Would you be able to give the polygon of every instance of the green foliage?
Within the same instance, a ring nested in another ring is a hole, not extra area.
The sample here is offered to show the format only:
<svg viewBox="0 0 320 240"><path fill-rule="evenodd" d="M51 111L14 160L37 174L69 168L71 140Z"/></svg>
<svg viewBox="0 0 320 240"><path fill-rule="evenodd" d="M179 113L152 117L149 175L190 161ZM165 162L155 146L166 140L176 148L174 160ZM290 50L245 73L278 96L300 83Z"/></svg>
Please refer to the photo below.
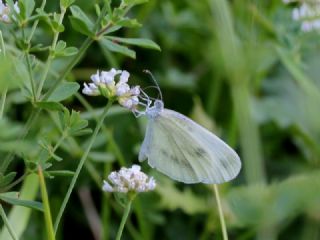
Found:
<svg viewBox="0 0 320 240"><path fill-rule="evenodd" d="M43 211L42 204L38 202L26 200L23 200L19 198L19 193L17 192L7 192L5 193L0 193L0 199L5 202L10 204L15 205L22 206L37 210L42 211Z"/></svg>
<svg viewBox="0 0 320 240"><path fill-rule="evenodd" d="M128 70L131 74L129 84L138 85L152 98L160 98L148 76L140 74L142 69L149 69L154 75L161 88L165 106L189 116L214 132L234 148L241 156L243 168L238 178L231 183L220 185L223 209L230 239L319 239L320 209L319 179L320 155L320 126L319 31L301 32L301 22L292 20L292 11L299 3L286 5L279 1L185 1L148 1L144 0L100 1L67 0L49 1L19 0L20 14L14 11L14 1L6 0L11 12L10 23L1 23L0 62L0 201L16 235L22 240L45 239L46 231L43 227L42 201L46 194L40 197L37 170L41 166L46 183L47 193L54 223L60 208L62 220L55 235L55 239L68 239L70 231L74 233L73 238L91 239L93 234L101 234L102 239L113 239L120 223L123 210L114 197L101 191L103 181L110 172L137 162L137 156L145 129L145 119L136 120L129 111L119 106L111 106L98 131L94 132L108 102L102 96L91 98L80 93L84 82L88 82L91 74L113 68ZM140 163L144 170L157 179L156 191L137 195L123 233L123 239L156 239L161 234L161 239L221 239L217 207L211 187L176 183L157 173L145 163ZM1 225L0 239L11 239L5 226ZM91 229L89 223L95 222L97 229ZM89 190L83 199L83 189ZM47 222L50 217L47 203Z"/></svg>
<svg viewBox="0 0 320 240"><path fill-rule="evenodd" d="M73 28L77 31L87 36L94 36L94 24L84 12L77 6L71 6L70 9L72 13L72 16L69 17Z"/></svg>

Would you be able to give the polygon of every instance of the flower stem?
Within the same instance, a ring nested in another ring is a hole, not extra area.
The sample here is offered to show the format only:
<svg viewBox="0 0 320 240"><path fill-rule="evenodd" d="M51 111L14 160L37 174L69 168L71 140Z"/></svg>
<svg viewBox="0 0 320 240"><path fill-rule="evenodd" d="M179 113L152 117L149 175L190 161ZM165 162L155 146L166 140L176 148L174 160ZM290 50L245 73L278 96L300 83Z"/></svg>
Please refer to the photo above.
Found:
<svg viewBox="0 0 320 240"><path fill-rule="evenodd" d="M81 170L87 158L89 153L98 133L111 106L113 102L109 100L109 101L102 114L99 121L96 126L93 133L89 143L78 165L75 173L73 177L67 192L65 196L62 204L60 208L59 212L55 221L54 227L55 233L57 232L61 218L68 202L71 194L73 190Z"/></svg>
<svg viewBox="0 0 320 240"><path fill-rule="evenodd" d="M116 240L120 240L123 232L124 227L130 212L132 203L132 199L130 199L126 207L123 215L122 218L119 228L117 233Z"/></svg>
<svg viewBox="0 0 320 240"><path fill-rule="evenodd" d="M228 240L228 238L226 226L223 214L223 212L222 208L219 194L218 187L215 183L213 186L214 187L214 191L217 204L218 207L219 217L220 222L223 236L223 240Z"/></svg>
<svg viewBox="0 0 320 240"><path fill-rule="evenodd" d="M44 212L45 222L47 230L47 235L49 240L55 240L55 234L53 228L52 220L49 202L46 186L45 181L41 167L42 166L38 166L38 171L40 186L41 190L42 200L44 207Z"/></svg>
<svg viewBox="0 0 320 240"><path fill-rule="evenodd" d="M0 119L2 119L4 110L5 104L7 93L7 88L5 88L2 93L0 103ZM2 32L0 29L0 39L1 55L2 53L5 57L5 46L3 38Z"/></svg>
<svg viewBox="0 0 320 240"><path fill-rule="evenodd" d="M43 86L49 72L49 70L51 66L51 64L54 58L53 54L56 47L57 42L59 37L60 32L59 31L55 31L50 49L49 54L49 55L45 64L45 66L42 77L41 78L38 89L37 88L36 99L39 99L43 88ZM59 16L58 24L61 25L65 14L67 9L63 8L61 10L60 18Z"/></svg>
<svg viewBox="0 0 320 240"><path fill-rule="evenodd" d="M3 220L5 225L13 240L18 240L18 238L15 233L11 225L10 224L5 212L1 204L0 205L0 214Z"/></svg>

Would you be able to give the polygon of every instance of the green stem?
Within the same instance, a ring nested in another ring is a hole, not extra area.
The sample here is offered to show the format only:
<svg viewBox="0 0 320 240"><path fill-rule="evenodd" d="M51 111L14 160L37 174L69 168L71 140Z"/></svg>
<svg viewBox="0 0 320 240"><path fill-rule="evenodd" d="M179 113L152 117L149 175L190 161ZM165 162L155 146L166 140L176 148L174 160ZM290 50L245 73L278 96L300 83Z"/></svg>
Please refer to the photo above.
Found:
<svg viewBox="0 0 320 240"><path fill-rule="evenodd" d="M7 89L8 88L4 89L1 97L0 110L0 119L2 119L4 110L5 104L7 93ZM3 38L2 32L0 29L0 38L1 54L3 54L5 57L5 46Z"/></svg>
<svg viewBox="0 0 320 240"><path fill-rule="evenodd" d="M10 234L12 239L14 240L18 240L18 238L13 229L9 221L3 208L1 204L0 205L0 214L4 222L4 223Z"/></svg>
<svg viewBox="0 0 320 240"><path fill-rule="evenodd" d="M228 240L227 230L224 218L223 213L222 207L219 194L218 187L215 183L213 186L214 187L214 191L217 204L218 207L219 217L220 222L223 236L223 240Z"/></svg>
<svg viewBox="0 0 320 240"><path fill-rule="evenodd" d="M2 119L4 111L5 104L7 92L7 89L4 89L2 95L1 94L1 98L0 102L1 100L0 107L0 119Z"/></svg>
<svg viewBox="0 0 320 240"><path fill-rule="evenodd" d="M109 109L114 101L109 101L102 114L99 121L96 126L93 133L89 143L79 163L75 173L73 177L67 192L64 198L63 202L61 206L54 225L55 233L57 232L59 224L61 220L61 218L68 202L71 194L73 190L81 170L87 158L92 146L101 127L107 114Z"/></svg>
<svg viewBox="0 0 320 240"><path fill-rule="evenodd" d="M36 99L39 99L43 88L43 86L49 72L52 62L54 58L53 54L55 50L58 39L60 33L59 31L55 31L52 43L50 49L49 55L47 59L43 73L41 79L39 83L39 88L38 86L37 92ZM65 14L66 13L66 9L62 7L60 17L58 21L58 24L61 25Z"/></svg>
<svg viewBox="0 0 320 240"><path fill-rule="evenodd" d="M46 187L45 181L41 167L42 166L38 166L38 171L40 186L42 198L42 200L44 208L44 212L45 222L47 230L47 235L49 240L55 240L55 234L53 228L52 220L48 195Z"/></svg>
<svg viewBox="0 0 320 240"><path fill-rule="evenodd" d="M27 64L27 68L29 76L29 78L31 85L32 92L33 98L34 103L36 100L36 96L35 83L32 71L32 66L30 60L29 54L26 51L25 54Z"/></svg>
<svg viewBox="0 0 320 240"><path fill-rule="evenodd" d="M102 240L107 240L109 239L110 231L110 225L111 211L111 207L109 201L108 202L109 195L105 194L102 194L102 204L101 211L102 229ZM104 166L104 171L105 175L104 178L107 179L107 172L108 174L111 170L111 163L105 163ZM100 183L99 184L100 186Z"/></svg>
<svg viewBox="0 0 320 240"><path fill-rule="evenodd" d="M122 218L120 225L120 226L117 233L116 240L120 240L123 232L124 227L130 212L132 203L132 199L130 199L126 207L123 215Z"/></svg>
<svg viewBox="0 0 320 240"><path fill-rule="evenodd" d="M109 140L109 144L112 151L113 149L114 155L115 153L116 158L121 166L125 166L126 164L125 158L124 157L119 146L115 140L112 132L104 126L102 126L103 131L107 134ZM98 122L98 118L95 113L93 108L92 107L82 95L78 93L76 93L75 96L86 109L86 110L90 111L97 122Z"/></svg>
<svg viewBox="0 0 320 240"><path fill-rule="evenodd" d="M237 123L240 134L240 142L243 156L245 175L246 179L249 184L260 183L266 183L266 178L264 168L264 164L262 156L261 142L259 135L258 127L252 116L251 107L250 96L248 88L246 84L231 84L233 105L234 105Z"/></svg>
<svg viewBox="0 0 320 240"><path fill-rule="evenodd" d="M78 62L82 57L85 52L88 48L94 41L95 39L92 38L88 36L81 46L78 53L77 54L67 66L63 73L60 76L46 94L44 95L43 100L47 100L52 93L65 78L67 75ZM103 8L99 17L96 22L94 27L97 32L98 30L101 22L107 11L107 3L106 3ZM98 36L97 33L96 36Z"/></svg>
<svg viewBox="0 0 320 240"><path fill-rule="evenodd" d="M27 40L28 45L31 41L37 26L39 22L39 20L36 20L33 25L29 36ZM46 2L46 0L43 0L41 6L40 5L40 10L43 10L45 6Z"/></svg>
<svg viewBox="0 0 320 240"><path fill-rule="evenodd" d="M72 69L79 61L82 57L85 52L88 48L93 42L94 41L92 38L88 37L83 43L80 48L78 53L77 54L67 66L64 70L63 72L55 82L53 85L44 96L42 100L44 100L44 101L48 99L52 93L66 77Z"/></svg>

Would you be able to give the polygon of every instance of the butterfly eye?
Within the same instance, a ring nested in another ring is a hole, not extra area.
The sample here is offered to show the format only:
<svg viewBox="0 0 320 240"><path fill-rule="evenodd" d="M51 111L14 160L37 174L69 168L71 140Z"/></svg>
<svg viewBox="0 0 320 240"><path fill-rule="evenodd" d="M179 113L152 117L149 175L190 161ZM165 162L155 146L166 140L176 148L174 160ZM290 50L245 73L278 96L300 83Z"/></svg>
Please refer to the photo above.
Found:
<svg viewBox="0 0 320 240"><path fill-rule="evenodd" d="M164 107L164 105L162 101L160 100L156 100L154 104L155 108L159 110L162 110Z"/></svg>

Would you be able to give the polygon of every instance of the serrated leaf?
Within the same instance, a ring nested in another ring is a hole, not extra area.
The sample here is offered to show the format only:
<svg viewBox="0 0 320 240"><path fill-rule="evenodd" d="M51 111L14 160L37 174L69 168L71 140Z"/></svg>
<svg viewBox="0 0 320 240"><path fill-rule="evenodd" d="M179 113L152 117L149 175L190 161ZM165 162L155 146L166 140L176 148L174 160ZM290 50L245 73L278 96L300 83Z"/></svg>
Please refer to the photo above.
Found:
<svg viewBox="0 0 320 240"><path fill-rule="evenodd" d="M121 54L125 55L134 59L136 58L136 52L126 47L113 42L105 38L104 38L100 40L101 45L109 50L113 52L121 53Z"/></svg>
<svg viewBox="0 0 320 240"><path fill-rule="evenodd" d="M64 108L65 107L61 104L57 102L47 101L49 102L36 102L35 105L36 106L42 109L49 110L58 111L62 111Z"/></svg>
<svg viewBox="0 0 320 240"><path fill-rule="evenodd" d="M160 51L161 50L159 46L154 42L152 40L140 38L124 38L108 36L105 38L107 38L114 42L118 42L127 44L132 45L138 46L140 47L152 49Z"/></svg>
<svg viewBox="0 0 320 240"><path fill-rule="evenodd" d="M57 102L63 101L73 95L79 90L80 86L78 83L74 82L64 82L58 86L48 99L48 101Z"/></svg>
<svg viewBox="0 0 320 240"><path fill-rule="evenodd" d="M23 200L18 198L18 194L14 192L9 192L7 193L1 193L0 195L0 199L8 203L13 205L17 205L26 207L41 211L43 211L42 203L34 201L27 200Z"/></svg>

